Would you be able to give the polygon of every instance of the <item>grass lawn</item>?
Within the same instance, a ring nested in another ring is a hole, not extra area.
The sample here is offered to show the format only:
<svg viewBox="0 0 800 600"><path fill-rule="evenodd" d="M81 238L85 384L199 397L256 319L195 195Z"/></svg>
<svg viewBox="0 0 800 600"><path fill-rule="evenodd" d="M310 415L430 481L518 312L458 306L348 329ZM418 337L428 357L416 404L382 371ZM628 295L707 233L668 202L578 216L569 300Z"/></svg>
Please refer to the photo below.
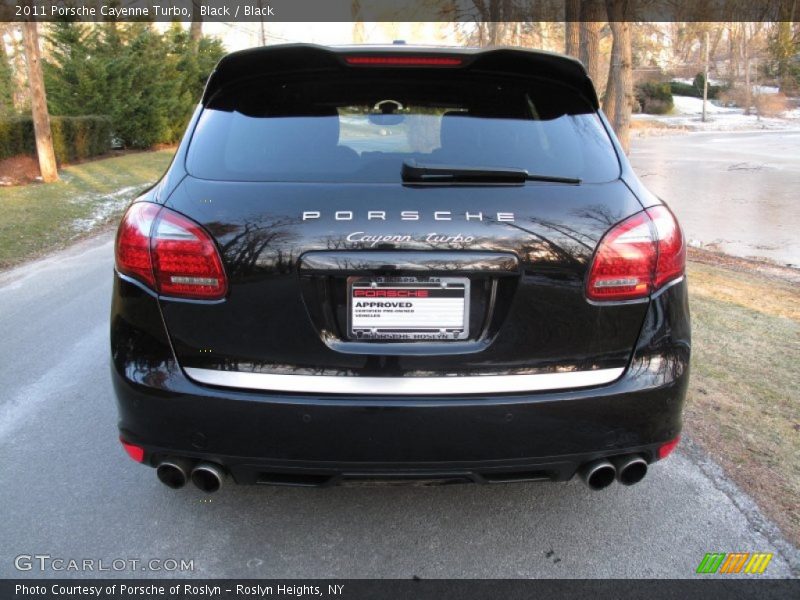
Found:
<svg viewBox="0 0 800 600"><path fill-rule="evenodd" d="M68 245L75 240L119 217L129 201L159 178L170 162L173 151L163 151L134 153L65 167L59 171L61 181L49 184L34 184L12 187L0 187L0 268L8 267L39 255Z"/></svg>
<svg viewBox="0 0 800 600"><path fill-rule="evenodd" d="M684 419L685 429L761 507L795 544L800 544L800 404L797 397L800 383L800 285L769 276L713 265L690 262L688 270L692 319L693 349L691 383Z"/></svg>

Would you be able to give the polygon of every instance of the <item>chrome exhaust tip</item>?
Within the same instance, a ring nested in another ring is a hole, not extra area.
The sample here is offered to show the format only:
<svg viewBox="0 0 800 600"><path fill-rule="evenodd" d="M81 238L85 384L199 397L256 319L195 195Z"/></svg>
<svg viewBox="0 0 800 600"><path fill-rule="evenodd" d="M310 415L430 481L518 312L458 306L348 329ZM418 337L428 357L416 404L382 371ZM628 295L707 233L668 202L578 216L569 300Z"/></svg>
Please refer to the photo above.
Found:
<svg viewBox="0 0 800 600"><path fill-rule="evenodd" d="M643 480L647 473L648 469L648 464L645 459L638 455L633 454L616 457L612 459L617 472L617 481L622 484L628 486L636 484Z"/></svg>
<svg viewBox="0 0 800 600"><path fill-rule="evenodd" d="M194 485L203 492L210 493L216 492L221 488L223 480L225 476L225 472L221 466L211 463L200 463L191 471L191 479Z"/></svg>
<svg viewBox="0 0 800 600"><path fill-rule="evenodd" d="M188 481L192 463L187 459L174 457L166 459L159 463L156 469L156 473L159 480L165 485L173 489L181 489Z"/></svg>
<svg viewBox="0 0 800 600"><path fill-rule="evenodd" d="M616 475L616 470L613 464L605 459L600 459L584 464L579 471L580 476L589 488L596 491L604 489L613 483Z"/></svg>

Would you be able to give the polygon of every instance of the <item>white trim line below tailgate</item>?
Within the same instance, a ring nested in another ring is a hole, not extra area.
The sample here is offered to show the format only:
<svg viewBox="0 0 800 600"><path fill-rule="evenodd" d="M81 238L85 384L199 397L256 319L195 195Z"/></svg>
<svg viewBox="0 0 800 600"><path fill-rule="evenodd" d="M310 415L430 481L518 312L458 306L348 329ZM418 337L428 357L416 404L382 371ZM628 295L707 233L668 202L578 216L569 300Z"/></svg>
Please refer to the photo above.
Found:
<svg viewBox="0 0 800 600"><path fill-rule="evenodd" d="M431 377L420 376L410 377L389 377L293 375L214 370L195 368L185 368L186 374L194 381L205 384L233 388L282 392L358 395L451 395L525 392L570 389L608 384L622 376L624 368L518 375L447 376Z"/></svg>

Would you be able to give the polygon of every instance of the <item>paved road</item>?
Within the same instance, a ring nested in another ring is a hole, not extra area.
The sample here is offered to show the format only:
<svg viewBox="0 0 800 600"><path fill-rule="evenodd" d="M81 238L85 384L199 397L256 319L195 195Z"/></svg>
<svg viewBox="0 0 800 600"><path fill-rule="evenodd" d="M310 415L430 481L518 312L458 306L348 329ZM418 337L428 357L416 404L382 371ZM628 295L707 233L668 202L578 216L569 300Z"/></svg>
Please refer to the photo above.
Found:
<svg viewBox="0 0 800 600"><path fill-rule="evenodd" d="M764 551L777 553L766 574L785 577L798 572L799 555L711 463L689 447L654 468L643 484L625 490L617 485L601 493L590 492L582 483L414 488L360 488L310 489L227 487L209 498L190 488L173 492L157 482L153 470L134 464L123 453L116 440L115 411L108 375L107 321L112 265L112 237L107 234L50 258L0 276L0 578L41 574L15 572L14 557L23 554L45 554L64 559L102 559L108 567L113 559L193 559L194 575L212 577L669 577L690 577L707 551ZM160 573L122 571L120 576L155 576Z"/></svg>
<svg viewBox="0 0 800 600"><path fill-rule="evenodd" d="M690 242L744 257L764 257L782 264L800 267L800 211L796 208L800 186L800 131L765 131L761 132L705 132L653 137L633 140L631 162L647 187L668 202L678 216Z"/></svg>

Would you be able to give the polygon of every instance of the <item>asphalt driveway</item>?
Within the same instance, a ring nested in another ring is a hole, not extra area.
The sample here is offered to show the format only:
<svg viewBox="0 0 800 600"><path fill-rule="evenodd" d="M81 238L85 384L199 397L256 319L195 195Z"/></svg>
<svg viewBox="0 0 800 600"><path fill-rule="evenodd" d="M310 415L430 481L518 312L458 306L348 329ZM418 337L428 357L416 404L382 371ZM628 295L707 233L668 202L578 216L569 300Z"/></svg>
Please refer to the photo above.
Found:
<svg viewBox="0 0 800 600"><path fill-rule="evenodd" d="M689 445L653 468L644 483L628 489L616 485L603 492L591 492L582 483L476 486L304 489L229 486L209 497L190 487L175 492L158 483L153 470L133 463L119 447L108 363L108 320L113 254L112 234L108 233L44 260L0 275L0 577L77 576L81 573L15 569L15 556L40 554L56 558L98 561L168 559L192 561L192 572L143 571L141 566L93 574L105 576L146 577L185 575L208 577L691 577L706 552L775 552L766 575L785 578L798 570L798 553L717 468Z"/></svg>
<svg viewBox="0 0 800 600"><path fill-rule="evenodd" d="M699 132L640 138L632 140L631 162L645 185L669 204L678 217L689 241L694 245L748 258L765 258L780 264L800 267L800 213L797 209L797 197L800 186L800 130L782 131Z"/></svg>

